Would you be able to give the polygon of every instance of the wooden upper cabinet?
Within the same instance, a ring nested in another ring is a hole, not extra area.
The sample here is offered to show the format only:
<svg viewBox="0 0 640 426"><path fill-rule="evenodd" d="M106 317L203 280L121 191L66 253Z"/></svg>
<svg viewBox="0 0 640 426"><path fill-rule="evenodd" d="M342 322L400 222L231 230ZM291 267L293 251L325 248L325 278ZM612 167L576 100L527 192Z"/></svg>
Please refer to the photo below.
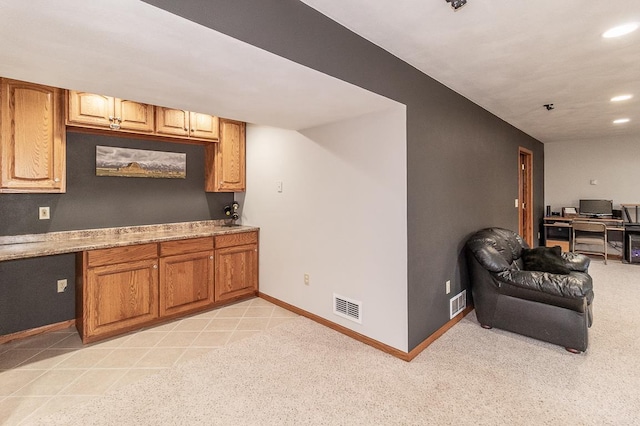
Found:
<svg viewBox="0 0 640 426"><path fill-rule="evenodd" d="M74 91L68 91L67 124L84 127L118 130L143 133L154 133L154 106L128 100L84 92Z"/></svg>
<svg viewBox="0 0 640 426"><path fill-rule="evenodd" d="M163 135L178 136L207 141L217 141L219 138L219 122L218 117L200 113L163 107L156 107L156 126L155 130L156 134Z"/></svg>
<svg viewBox="0 0 640 426"><path fill-rule="evenodd" d="M220 119L220 140L218 144L206 147L205 152L205 189L209 192L243 192L246 188L245 152L246 140L245 132L246 124L243 122L225 119Z"/></svg>
<svg viewBox="0 0 640 426"><path fill-rule="evenodd" d="M60 193L65 191L65 182L66 166L65 151L66 137L64 125L64 94L62 89L2 78L0 82L0 150L1 154L0 169L0 192L41 192Z"/></svg>
<svg viewBox="0 0 640 426"><path fill-rule="evenodd" d="M155 106L156 114L156 123L155 132L160 135L181 136L185 137L189 135L189 112L187 111L163 107Z"/></svg>

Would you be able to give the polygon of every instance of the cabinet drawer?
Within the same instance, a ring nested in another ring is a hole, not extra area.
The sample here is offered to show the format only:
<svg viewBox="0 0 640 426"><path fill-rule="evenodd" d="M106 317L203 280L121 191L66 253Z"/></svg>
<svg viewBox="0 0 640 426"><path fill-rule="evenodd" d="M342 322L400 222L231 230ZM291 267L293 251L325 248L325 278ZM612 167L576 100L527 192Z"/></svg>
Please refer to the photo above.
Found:
<svg viewBox="0 0 640 426"><path fill-rule="evenodd" d="M204 237L202 238L198 238L179 240L164 242L160 243L160 256L167 256L204 251L209 251L213 249L213 237Z"/></svg>
<svg viewBox="0 0 640 426"><path fill-rule="evenodd" d="M227 247L237 246L247 244L258 243L258 233L255 231L252 232L248 232L220 235L215 237L215 248L217 249Z"/></svg>
<svg viewBox="0 0 640 426"><path fill-rule="evenodd" d="M152 243L148 244L144 244L112 248L87 251L87 266L89 267L135 261L156 258L158 255L157 243Z"/></svg>

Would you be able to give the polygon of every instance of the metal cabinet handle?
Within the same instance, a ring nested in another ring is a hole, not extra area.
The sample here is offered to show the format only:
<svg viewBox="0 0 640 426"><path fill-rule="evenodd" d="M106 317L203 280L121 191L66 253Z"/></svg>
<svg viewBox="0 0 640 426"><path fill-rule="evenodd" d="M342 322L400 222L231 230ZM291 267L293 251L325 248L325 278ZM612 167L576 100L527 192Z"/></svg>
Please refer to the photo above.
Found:
<svg viewBox="0 0 640 426"><path fill-rule="evenodd" d="M212 254L209 258L209 259L213 259L214 258Z"/></svg>
<svg viewBox="0 0 640 426"><path fill-rule="evenodd" d="M158 267L157 263L156 265L155 263L153 266L153 269L157 269Z"/></svg>

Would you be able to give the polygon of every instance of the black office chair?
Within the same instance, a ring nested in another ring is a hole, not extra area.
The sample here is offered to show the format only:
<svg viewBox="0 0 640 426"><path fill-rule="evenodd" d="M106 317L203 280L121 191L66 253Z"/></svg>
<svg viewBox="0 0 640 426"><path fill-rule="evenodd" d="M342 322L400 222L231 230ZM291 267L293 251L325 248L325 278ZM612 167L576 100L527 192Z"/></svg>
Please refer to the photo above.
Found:
<svg viewBox="0 0 640 426"><path fill-rule="evenodd" d="M593 255L599 255L604 257L604 263L606 266L607 260L607 249L608 245L607 238L607 232L606 225L602 223L583 221L572 221L572 252Z"/></svg>

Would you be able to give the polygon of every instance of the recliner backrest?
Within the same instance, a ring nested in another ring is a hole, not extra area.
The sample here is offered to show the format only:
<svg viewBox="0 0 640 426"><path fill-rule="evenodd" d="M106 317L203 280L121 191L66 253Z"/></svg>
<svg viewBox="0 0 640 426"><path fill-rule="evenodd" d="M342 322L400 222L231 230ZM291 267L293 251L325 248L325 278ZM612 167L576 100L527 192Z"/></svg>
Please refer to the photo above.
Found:
<svg viewBox="0 0 640 426"><path fill-rule="evenodd" d="M521 257L523 248L528 248L528 246L518 234L510 230L501 228L485 228L472 235L467 242L467 246L478 261L484 268L492 272L501 272L513 268L513 263Z"/></svg>

